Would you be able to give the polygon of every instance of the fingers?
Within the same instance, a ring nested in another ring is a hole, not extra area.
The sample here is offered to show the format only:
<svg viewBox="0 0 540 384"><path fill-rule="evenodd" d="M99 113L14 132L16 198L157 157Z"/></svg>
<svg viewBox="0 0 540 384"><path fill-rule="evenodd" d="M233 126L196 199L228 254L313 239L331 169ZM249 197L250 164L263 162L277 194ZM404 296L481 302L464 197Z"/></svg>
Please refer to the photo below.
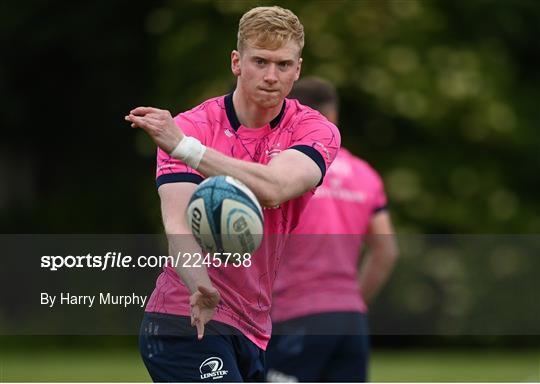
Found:
<svg viewBox="0 0 540 384"><path fill-rule="evenodd" d="M213 287L202 286L198 286L198 290L203 296L205 304L209 307L214 307L218 304L220 300L220 296L218 291Z"/></svg>
<svg viewBox="0 0 540 384"><path fill-rule="evenodd" d="M197 330L197 336L198 340L202 339L204 335L205 322L200 316L201 314L199 306L191 304L191 326L196 326Z"/></svg>
<svg viewBox="0 0 540 384"><path fill-rule="evenodd" d="M134 128L137 127L145 129L149 128L156 127L160 124L160 120L156 118L151 114L144 116L138 116L130 114L124 118L126 121L131 122L131 126Z"/></svg>
<svg viewBox="0 0 540 384"><path fill-rule="evenodd" d="M201 319L199 318L200 312L198 306L191 305L191 326L195 326L195 324Z"/></svg>
<svg viewBox="0 0 540 384"><path fill-rule="evenodd" d="M131 122L131 127L134 128L146 128L147 126L146 122L142 117L138 117L133 115L128 115L130 116L125 116L125 120L129 122Z"/></svg>
<svg viewBox="0 0 540 384"><path fill-rule="evenodd" d="M150 113L162 113L165 111L160 109L152 107L137 107L130 111L130 114L138 116L142 116L146 115Z"/></svg>
<svg viewBox="0 0 540 384"><path fill-rule="evenodd" d="M205 327L204 322L199 319L199 320L195 322L197 330L197 334L198 340L201 340L203 338L204 334L204 329Z"/></svg>
<svg viewBox="0 0 540 384"><path fill-rule="evenodd" d="M212 289L202 285L198 286L198 290L203 294L206 295L210 295L214 293L215 289Z"/></svg>
<svg viewBox="0 0 540 384"><path fill-rule="evenodd" d="M198 340L200 340L204 337L205 325L212 317L216 306L219 301L219 292L213 287L207 287L202 285L197 287L197 291L190 296L191 318L191 325L196 327Z"/></svg>
<svg viewBox="0 0 540 384"><path fill-rule="evenodd" d="M219 295L217 290L213 287L208 287L204 286L200 285L202 286L198 286L198 290L205 296L212 296L212 299L216 298Z"/></svg>
<svg viewBox="0 0 540 384"><path fill-rule="evenodd" d="M132 128L142 128L146 130L154 128L161 125L169 120L172 120L172 117L169 111L156 108L152 107L137 107L130 111L130 114L124 117L125 121L130 122Z"/></svg>

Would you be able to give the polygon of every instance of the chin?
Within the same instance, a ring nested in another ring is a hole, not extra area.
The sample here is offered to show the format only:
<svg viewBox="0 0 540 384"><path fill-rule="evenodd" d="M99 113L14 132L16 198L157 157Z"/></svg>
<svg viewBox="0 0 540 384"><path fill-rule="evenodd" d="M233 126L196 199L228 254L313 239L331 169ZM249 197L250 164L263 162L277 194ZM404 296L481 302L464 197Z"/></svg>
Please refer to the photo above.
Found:
<svg viewBox="0 0 540 384"><path fill-rule="evenodd" d="M276 96L274 97L268 97L260 98L257 100L257 104L258 104L262 107L267 108L271 108L275 107L279 105L283 102L283 98L279 97L280 96Z"/></svg>

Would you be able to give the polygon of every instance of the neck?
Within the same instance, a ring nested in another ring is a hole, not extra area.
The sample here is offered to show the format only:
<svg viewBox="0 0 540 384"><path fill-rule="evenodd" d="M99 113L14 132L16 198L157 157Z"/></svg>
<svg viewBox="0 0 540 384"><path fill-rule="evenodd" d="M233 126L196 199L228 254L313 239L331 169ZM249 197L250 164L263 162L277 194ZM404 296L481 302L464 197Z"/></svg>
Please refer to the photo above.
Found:
<svg viewBox="0 0 540 384"><path fill-rule="evenodd" d="M274 107L268 108L261 107L254 103L249 101L241 91L238 88L233 95L233 104L239 121L242 126L249 128L259 128L264 126L269 123L278 116L282 108L282 103Z"/></svg>

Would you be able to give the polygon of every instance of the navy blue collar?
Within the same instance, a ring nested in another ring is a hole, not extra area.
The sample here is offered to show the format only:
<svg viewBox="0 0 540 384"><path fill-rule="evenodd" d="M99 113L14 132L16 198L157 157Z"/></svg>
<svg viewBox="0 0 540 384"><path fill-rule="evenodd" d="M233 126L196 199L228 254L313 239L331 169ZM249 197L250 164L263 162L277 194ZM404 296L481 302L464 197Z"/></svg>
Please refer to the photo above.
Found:
<svg viewBox="0 0 540 384"><path fill-rule="evenodd" d="M236 132L241 125L238 119L233 103L233 93L229 93L231 94L226 95L224 99L227 117L232 127ZM284 100L279 114L269 123L271 128L275 128L281 120L285 112L285 108L286 102Z"/></svg>

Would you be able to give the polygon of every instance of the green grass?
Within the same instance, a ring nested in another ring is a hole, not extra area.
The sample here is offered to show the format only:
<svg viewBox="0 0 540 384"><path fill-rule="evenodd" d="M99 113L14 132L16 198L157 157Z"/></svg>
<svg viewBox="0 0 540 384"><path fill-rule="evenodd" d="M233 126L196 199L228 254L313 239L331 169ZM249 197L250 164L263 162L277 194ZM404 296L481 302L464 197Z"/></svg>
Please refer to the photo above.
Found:
<svg viewBox="0 0 540 384"><path fill-rule="evenodd" d="M102 381L119 382L146 382L151 380L136 350L122 350L107 349L86 351L77 349L57 350L40 349L32 351L24 351L18 350L11 352L5 350L0 361L0 381L17 382L33 382L37 381L56 382L98 382Z"/></svg>
<svg viewBox="0 0 540 384"><path fill-rule="evenodd" d="M400 350L398 351L380 351L373 354L372 363L370 369L370 381L397 382L424 382L428 381L451 382L540 382L540 351L502 350L445 351L441 350Z"/></svg>
<svg viewBox="0 0 540 384"><path fill-rule="evenodd" d="M471 351L445 350L403 350L394 351L384 350L373 351L370 375L371 381L402 382L411 381L415 382L430 381L447 382L474 381L505 382L540 381L540 352L531 350L525 351L518 350L494 351L475 350ZM3 349L0 359L0 381L21 382L31 382L38 381L73 382L88 381L95 382L106 381L113 382L117 381L140 382L149 381L149 377L140 359L136 350L116 349L106 348L86 351L77 349L60 350L48 349L23 350L18 348L11 351Z"/></svg>

